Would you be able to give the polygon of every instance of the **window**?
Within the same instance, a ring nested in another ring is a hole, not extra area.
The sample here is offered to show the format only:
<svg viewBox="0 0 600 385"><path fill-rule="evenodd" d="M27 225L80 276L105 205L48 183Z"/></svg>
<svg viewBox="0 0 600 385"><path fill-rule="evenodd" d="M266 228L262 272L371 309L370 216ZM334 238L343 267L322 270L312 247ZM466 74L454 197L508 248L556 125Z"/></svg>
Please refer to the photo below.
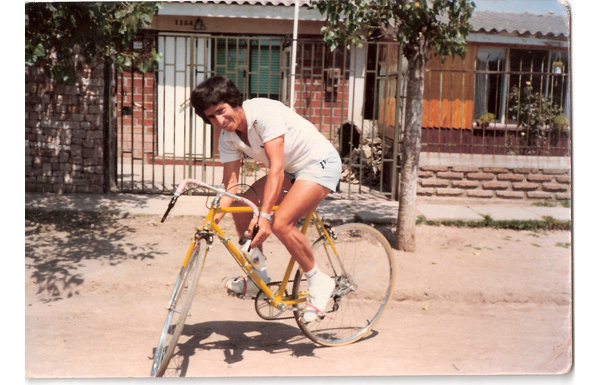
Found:
<svg viewBox="0 0 600 385"><path fill-rule="evenodd" d="M497 120L502 121L503 117L505 96L505 78L502 72L506 71L506 50L493 48L479 48L477 55L476 70L478 71L476 77L476 85L474 103L474 119L478 119L482 115L486 113L493 113Z"/></svg>
<svg viewBox="0 0 600 385"><path fill-rule="evenodd" d="M477 120L482 115L487 112L494 114L495 122L503 125L508 124L515 124L519 123L506 112L517 102L509 97L511 90L516 88L522 91L528 82L535 92L552 100L552 104L562 109L564 115L569 116L569 110L568 77L569 69L567 52L527 49L509 49L480 47L477 52L476 67L477 71L474 102L473 119Z"/></svg>
<svg viewBox="0 0 600 385"><path fill-rule="evenodd" d="M247 50L247 41L235 39L217 39L215 59L216 61L215 66L216 74L229 77L244 96L247 96L246 78L248 65Z"/></svg>
<svg viewBox="0 0 600 385"><path fill-rule="evenodd" d="M280 90L280 59L281 49L279 41L267 39L224 39L217 39L216 52L216 73L230 78L238 88L245 98L264 97L279 100Z"/></svg>

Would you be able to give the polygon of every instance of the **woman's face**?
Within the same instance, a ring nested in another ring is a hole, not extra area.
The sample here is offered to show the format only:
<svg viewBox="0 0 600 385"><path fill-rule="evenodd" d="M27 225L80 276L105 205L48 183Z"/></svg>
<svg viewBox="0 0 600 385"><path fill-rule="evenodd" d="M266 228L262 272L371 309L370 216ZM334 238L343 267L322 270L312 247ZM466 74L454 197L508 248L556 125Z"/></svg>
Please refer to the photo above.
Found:
<svg viewBox="0 0 600 385"><path fill-rule="evenodd" d="M243 110L241 106L233 108L227 103L221 102L211 106L203 111L206 116L214 127L230 132L239 131L245 132L248 127L244 127Z"/></svg>

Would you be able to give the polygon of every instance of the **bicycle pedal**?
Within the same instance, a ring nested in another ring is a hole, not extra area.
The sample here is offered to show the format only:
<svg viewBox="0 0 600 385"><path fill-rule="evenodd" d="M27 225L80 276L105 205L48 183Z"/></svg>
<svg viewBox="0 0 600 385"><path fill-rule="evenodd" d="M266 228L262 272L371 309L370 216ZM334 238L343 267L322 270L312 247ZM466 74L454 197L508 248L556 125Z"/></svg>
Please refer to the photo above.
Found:
<svg viewBox="0 0 600 385"><path fill-rule="evenodd" d="M227 289L227 294L232 297L234 297L240 299L254 299L257 297L249 295L245 295L241 294L229 289Z"/></svg>

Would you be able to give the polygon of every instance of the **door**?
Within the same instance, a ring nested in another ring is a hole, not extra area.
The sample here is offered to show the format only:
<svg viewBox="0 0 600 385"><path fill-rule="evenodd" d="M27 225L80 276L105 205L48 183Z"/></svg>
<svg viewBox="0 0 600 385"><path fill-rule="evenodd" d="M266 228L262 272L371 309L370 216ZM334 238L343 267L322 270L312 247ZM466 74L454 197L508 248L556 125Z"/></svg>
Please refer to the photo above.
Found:
<svg viewBox="0 0 600 385"><path fill-rule="evenodd" d="M160 34L158 41L158 49L163 55L163 60L159 63L158 78L158 125L157 152L158 156L176 160L186 158L192 160L213 157L211 127L205 125L201 118L196 116L189 102L190 95L195 86L206 78L210 69L211 41L207 37L190 35L172 35Z"/></svg>

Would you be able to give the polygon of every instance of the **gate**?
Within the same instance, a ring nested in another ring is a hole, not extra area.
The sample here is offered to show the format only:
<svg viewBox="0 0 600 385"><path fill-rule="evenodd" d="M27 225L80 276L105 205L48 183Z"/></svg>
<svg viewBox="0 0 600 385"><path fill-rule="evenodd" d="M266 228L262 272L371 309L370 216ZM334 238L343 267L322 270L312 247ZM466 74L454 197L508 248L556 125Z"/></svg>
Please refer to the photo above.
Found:
<svg viewBox="0 0 600 385"><path fill-rule="evenodd" d="M321 40L297 40L295 75L291 69L292 39L277 37L252 37L210 36L198 34L159 33L155 36L146 38L140 49L155 47L164 56L155 72L130 71L119 74L117 84L118 143L117 186L120 192L171 193L183 178L196 178L212 184L220 184L222 169L218 152L219 133L195 114L189 102L190 94L195 86L212 75L225 75L235 83L245 98L272 98L290 106L290 91L294 77L294 110L312 123L339 149L344 165L344 173L338 192L342 198L368 193L394 199L397 191L398 159L398 140L401 132L395 112L402 109L404 83L402 79L398 45L394 43L368 43L351 51L341 48L332 52ZM264 165L257 165L250 161L242 167L241 182L249 183L267 173Z"/></svg>

